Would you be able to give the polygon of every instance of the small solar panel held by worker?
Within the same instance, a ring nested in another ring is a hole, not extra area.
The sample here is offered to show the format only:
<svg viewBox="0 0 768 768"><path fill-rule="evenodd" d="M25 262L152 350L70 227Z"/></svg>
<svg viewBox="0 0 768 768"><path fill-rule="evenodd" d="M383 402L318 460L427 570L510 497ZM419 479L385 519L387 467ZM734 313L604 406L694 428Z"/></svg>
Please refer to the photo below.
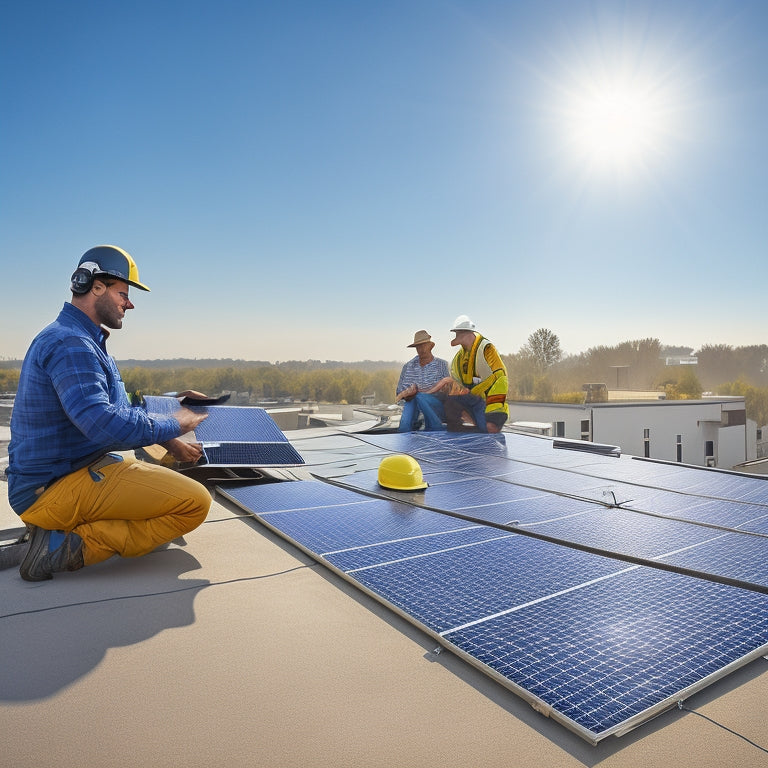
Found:
<svg viewBox="0 0 768 768"><path fill-rule="evenodd" d="M237 467L254 467L284 466L300 464L304 461L265 410L257 407L219 405L201 406L187 405L193 410L206 412L209 416L199 424L195 431L194 438L203 445L204 459L198 465ZM172 397L146 396L145 401L148 412L166 415L172 414L181 407L178 400Z"/></svg>

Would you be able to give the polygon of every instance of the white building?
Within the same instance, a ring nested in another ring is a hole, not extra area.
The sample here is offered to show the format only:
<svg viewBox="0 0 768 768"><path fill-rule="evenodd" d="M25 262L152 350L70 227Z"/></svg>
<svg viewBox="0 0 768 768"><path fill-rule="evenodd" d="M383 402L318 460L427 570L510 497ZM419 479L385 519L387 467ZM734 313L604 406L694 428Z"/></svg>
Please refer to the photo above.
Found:
<svg viewBox="0 0 768 768"><path fill-rule="evenodd" d="M626 400L578 405L510 401L510 428L516 422L543 423L551 436L616 445L626 454L704 466L714 466L728 469L756 457L756 423L747 422L744 397L715 397L698 400Z"/></svg>

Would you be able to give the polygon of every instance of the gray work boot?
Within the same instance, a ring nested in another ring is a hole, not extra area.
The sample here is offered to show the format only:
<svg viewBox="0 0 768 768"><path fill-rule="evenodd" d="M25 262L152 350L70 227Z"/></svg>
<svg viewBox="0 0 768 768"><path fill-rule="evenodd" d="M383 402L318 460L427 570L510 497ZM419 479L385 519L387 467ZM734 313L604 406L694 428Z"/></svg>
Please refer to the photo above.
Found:
<svg viewBox="0 0 768 768"><path fill-rule="evenodd" d="M76 571L84 566L82 539L76 534L71 532L66 535L62 544L53 551L49 551L49 544L52 531L40 528L32 525L28 525L30 532L29 548L19 568L21 577L28 581L40 581L51 579L53 573L65 571Z"/></svg>

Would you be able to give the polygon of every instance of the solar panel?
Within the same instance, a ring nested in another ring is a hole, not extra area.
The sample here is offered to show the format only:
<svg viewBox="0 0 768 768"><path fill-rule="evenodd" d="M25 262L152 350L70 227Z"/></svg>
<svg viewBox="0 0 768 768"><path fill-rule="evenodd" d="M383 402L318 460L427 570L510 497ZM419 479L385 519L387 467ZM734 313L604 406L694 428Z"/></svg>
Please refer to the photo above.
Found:
<svg viewBox="0 0 768 768"><path fill-rule="evenodd" d="M662 567L671 567L725 583L736 583L744 588L768 592L768 538L721 526L647 514L611 504L608 496L603 504L595 504L588 498L574 498L556 493L538 492L537 496L529 488L491 478L467 478L456 474L454 482L446 482L446 472L440 472L441 482L433 485L429 469L423 474L430 486L417 494L380 488L375 470L366 470L332 481L350 488L403 501L472 521L507 527L523 534L590 551L595 551L624 560Z"/></svg>
<svg viewBox="0 0 768 768"><path fill-rule="evenodd" d="M229 490L232 499L290 540L439 639L439 641L592 743L624 732L768 650L768 484L763 479L621 456L554 449L551 440L515 435L460 435L441 433L351 435L335 443L324 462L320 442L304 454L317 460L311 471L337 487L308 481ZM430 487L415 493L388 491L378 486L376 468L382 455L407 452L419 461Z"/></svg>
<svg viewBox="0 0 768 768"><path fill-rule="evenodd" d="M188 406L192 411L208 413L208 417L199 424L194 432L196 440L202 444L204 457L197 465L237 467L244 466L250 467L291 466L304 463L302 458L264 409L255 407L212 405L208 406ZM145 396L147 412L170 416L181 407L175 398L169 397Z"/></svg>
<svg viewBox="0 0 768 768"><path fill-rule="evenodd" d="M363 495L355 491L312 481L233 487L221 492L314 557L405 616L461 656L593 744L612 734L620 735L729 671L768 652L768 595L589 553L492 527L475 524L403 502Z"/></svg>

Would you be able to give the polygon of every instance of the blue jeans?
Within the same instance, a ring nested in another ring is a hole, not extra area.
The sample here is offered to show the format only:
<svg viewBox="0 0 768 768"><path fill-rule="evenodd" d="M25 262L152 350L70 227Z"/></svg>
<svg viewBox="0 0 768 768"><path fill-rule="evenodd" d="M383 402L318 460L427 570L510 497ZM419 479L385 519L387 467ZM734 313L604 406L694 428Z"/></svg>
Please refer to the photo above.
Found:
<svg viewBox="0 0 768 768"><path fill-rule="evenodd" d="M424 429L428 431L437 431L446 429L444 424L445 414L442 400L433 394L417 393L412 399L404 402L398 432L407 432L417 428L417 422L420 412L424 417Z"/></svg>
<svg viewBox="0 0 768 768"><path fill-rule="evenodd" d="M463 411L469 413L475 422L476 428L469 428L469 431L487 432L485 413L485 399L472 393L464 395L452 395L447 397L444 405L447 421L447 427L449 431L466 431L462 424L461 416Z"/></svg>

